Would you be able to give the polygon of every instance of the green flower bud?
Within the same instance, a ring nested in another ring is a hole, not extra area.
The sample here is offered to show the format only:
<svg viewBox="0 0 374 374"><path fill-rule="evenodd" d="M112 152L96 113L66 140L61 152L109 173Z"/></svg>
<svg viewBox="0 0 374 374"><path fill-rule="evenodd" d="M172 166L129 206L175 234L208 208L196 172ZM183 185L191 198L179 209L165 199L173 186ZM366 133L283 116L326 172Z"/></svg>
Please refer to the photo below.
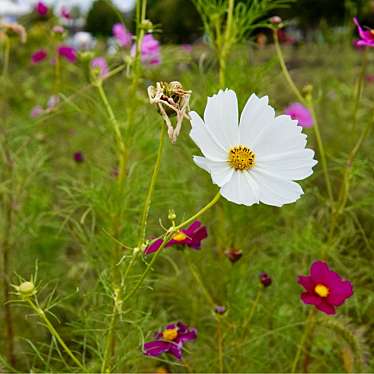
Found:
<svg viewBox="0 0 374 374"><path fill-rule="evenodd" d="M170 221L174 221L176 219L176 215L174 210L173 209L169 209L168 218Z"/></svg>
<svg viewBox="0 0 374 374"><path fill-rule="evenodd" d="M33 283L29 281L25 281L17 287L17 291L18 291L21 297L26 298L30 297L36 293L36 289L34 284Z"/></svg>

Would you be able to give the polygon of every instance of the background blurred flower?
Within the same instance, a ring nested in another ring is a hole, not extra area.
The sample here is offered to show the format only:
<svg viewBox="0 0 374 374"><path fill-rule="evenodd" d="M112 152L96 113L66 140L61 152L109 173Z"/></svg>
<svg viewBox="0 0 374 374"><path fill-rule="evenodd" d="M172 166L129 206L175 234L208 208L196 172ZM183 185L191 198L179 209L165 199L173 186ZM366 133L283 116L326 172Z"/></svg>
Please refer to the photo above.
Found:
<svg viewBox="0 0 374 374"><path fill-rule="evenodd" d="M265 272L261 272L259 276L260 283L266 288L270 286L272 283L272 278Z"/></svg>
<svg viewBox="0 0 374 374"><path fill-rule="evenodd" d="M242 251L240 250L234 249L236 248L232 248L226 251L225 252L226 257L230 260L230 262L234 263L238 261L242 256Z"/></svg>
<svg viewBox="0 0 374 374"><path fill-rule="evenodd" d="M285 204L293 203L304 193L299 184L293 181L304 179L313 173L312 167L318 162L314 158L314 151L306 148L306 135L301 133L302 129L288 116L283 115L276 117L274 109L269 105L267 96L259 98L254 94L249 98L242 112L238 127L238 104L236 95L234 91L226 89L213 96L209 97L204 114L204 120L194 111L190 112L192 129L190 135L205 157L194 156L193 160L200 167L210 173L213 183L220 187L220 193L223 197L232 202L249 206L260 203L279 207Z"/></svg>
<svg viewBox="0 0 374 374"><path fill-rule="evenodd" d="M44 109L39 105L38 105L34 107L33 107L30 114L32 118L36 118L43 114L44 113Z"/></svg>
<svg viewBox="0 0 374 374"><path fill-rule="evenodd" d="M190 328L182 322L178 322L175 324L171 324L167 325L163 331L156 334L154 341L148 342L144 344L144 355L156 357L164 353L169 353L173 355L176 359L180 360L182 357L182 352L183 346L186 342L194 340L197 338L197 330L194 328Z"/></svg>
<svg viewBox="0 0 374 374"><path fill-rule="evenodd" d="M68 20L71 18L70 12L68 8L64 6L62 6L60 12L61 17L62 17Z"/></svg>
<svg viewBox="0 0 374 374"><path fill-rule="evenodd" d="M141 47L141 61L146 64L155 65L156 65L160 64L161 60L160 53L160 45L158 41L154 38L152 34L148 34L144 36ZM136 45L134 44L131 50L131 55L133 56L135 55Z"/></svg>
<svg viewBox="0 0 374 374"><path fill-rule="evenodd" d="M172 238L166 245L165 247L170 247L174 245L178 245L187 246L193 249L197 250L201 248L201 241L205 239L208 236L206 227L199 221L194 221L187 229L183 229L176 233ZM157 239L147 246L144 252L147 255L157 251L161 245L163 241L162 239Z"/></svg>
<svg viewBox="0 0 374 374"><path fill-rule="evenodd" d="M132 39L132 35L126 28L122 23L117 23L113 25L112 32L118 43L120 45L123 47L128 47L131 45Z"/></svg>
<svg viewBox="0 0 374 374"><path fill-rule="evenodd" d="M52 95L49 99L47 103L47 105L48 109L52 109L58 105L60 101L60 97L57 95Z"/></svg>
<svg viewBox="0 0 374 374"><path fill-rule="evenodd" d="M356 46L361 47L366 46L370 47L374 47L374 35L373 30L370 30L364 31L358 21L357 17L354 17L353 20L357 27L360 39L355 42Z"/></svg>
<svg viewBox="0 0 374 374"><path fill-rule="evenodd" d="M42 1L38 1L35 8L36 12L41 16L46 16L48 14L48 10L49 10L47 5Z"/></svg>
<svg viewBox="0 0 374 374"><path fill-rule="evenodd" d="M80 163L84 162L84 156L82 152L78 151L73 154L73 158L75 162Z"/></svg>
<svg viewBox="0 0 374 374"><path fill-rule="evenodd" d="M60 25L55 25L52 29L53 32L57 34L63 34L65 31L64 27Z"/></svg>
<svg viewBox="0 0 374 374"><path fill-rule="evenodd" d="M299 103L293 103L284 109L284 113L290 116L293 120L297 120L299 125L305 128L309 128L312 127L313 123L313 118L310 112L306 107Z"/></svg>
<svg viewBox="0 0 374 374"><path fill-rule="evenodd" d="M47 51L44 49L40 49L38 50L32 54L31 58L32 64L36 64L41 62L47 58Z"/></svg>
<svg viewBox="0 0 374 374"><path fill-rule="evenodd" d="M109 72L108 64L107 63L105 58L103 57L97 57L93 59L90 64L92 69L97 69L99 72L99 77L102 78L106 76Z"/></svg>
<svg viewBox="0 0 374 374"><path fill-rule="evenodd" d="M325 313L330 315L336 313L336 307L342 305L346 299L352 296L353 291L351 282L344 280L335 272L331 271L326 263L321 261L315 261L311 267L309 276L298 276L298 283L305 288L306 292L301 293L301 300L306 304L310 304L315 305L316 308Z"/></svg>
<svg viewBox="0 0 374 374"><path fill-rule="evenodd" d="M60 45L58 48L58 55L64 58L68 61L72 63L75 63L77 59L77 54L75 49L74 48L67 45Z"/></svg>

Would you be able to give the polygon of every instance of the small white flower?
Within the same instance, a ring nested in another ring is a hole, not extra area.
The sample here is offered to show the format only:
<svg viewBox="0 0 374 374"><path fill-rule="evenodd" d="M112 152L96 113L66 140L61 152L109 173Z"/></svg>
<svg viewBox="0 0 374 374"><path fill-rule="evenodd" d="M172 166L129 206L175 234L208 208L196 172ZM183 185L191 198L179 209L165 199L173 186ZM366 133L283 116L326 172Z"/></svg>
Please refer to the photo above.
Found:
<svg viewBox="0 0 374 374"><path fill-rule="evenodd" d="M306 135L302 133L302 127L296 126L298 122L287 115L281 115L276 118L274 110L268 103L268 96L258 98L255 94L251 95L244 108L238 126L238 105L236 95L234 91L226 89L225 91L220 90L217 95L209 97L204 114L204 122L196 112L189 112L192 128L190 135L205 157L193 156L194 161L197 165L210 173L213 182L219 186L221 195L232 202L249 206L258 202L279 207L285 204L295 202L303 193L302 187L293 180L301 180L312 174L312 168L317 162L314 158L314 151L306 148Z"/></svg>

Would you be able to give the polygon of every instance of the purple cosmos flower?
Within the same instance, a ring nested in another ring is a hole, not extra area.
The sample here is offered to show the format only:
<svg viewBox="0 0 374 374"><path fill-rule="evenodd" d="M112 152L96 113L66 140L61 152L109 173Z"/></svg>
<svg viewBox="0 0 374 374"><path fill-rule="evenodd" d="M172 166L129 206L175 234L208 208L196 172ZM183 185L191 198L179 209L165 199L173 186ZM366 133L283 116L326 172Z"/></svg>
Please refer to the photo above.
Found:
<svg viewBox="0 0 374 374"><path fill-rule="evenodd" d="M84 156L82 152L78 151L73 154L73 158L76 163L80 163L84 162Z"/></svg>
<svg viewBox="0 0 374 374"><path fill-rule="evenodd" d="M46 16L48 14L48 10L49 10L47 5L42 1L38 1L38 2L35 8L36 12L41 16Z"/></svg>
<svg viewBox="0 0 374 374"><path fill-rule="evenodd" d="M62 6L60 12L61 17L62 17L68 20L72 17L71 16L69 9L64 6Z"/></svg>
<svg viewBox="0 0 374 374"><path fill-rule="evenodd" d="M325 313L331 315L336 313L336 308L344 303L346 299L352 296L353 291L351 282L344 280L335 272L331 271L326 263L322 261L316 261L311 265L310 275L306 276L298 276L298 283L305 288L306 292L301 293L301 300L306 304L310 304L315 305L316 308Z"/></svg>
<svg viewBox="0 0 374 374"><path fill-rule="evenodd" d="M356 46L358 47L362 47L366 46L370 47L374 47L374 30L370 29L364 31L360 25L356 16L355 18L354 16L353 20L357 27L360 39L355 42Z"/></svg>
<svg viewBox="0 0 374 374"><path fill-rule="evenodd" d="M160 45L158 41L151 35L153 34L148 34L144 36L141 47L141 60L143 63L152 65L156 65L160 64L161 60L160 55ZM135 55L136 45L134 44L131 50L131 55L133 56Z"/></svg>
<svg viewBox="0 0 374 374"><path fill-rule="evenodd" d="M44 113L44 109L39 105L38 105L34 107L33 107L30 114L32 118L36 118L43 114Z"/></svg>
<svg viewBox="0 0 374 374"><path fill-rule="evenodd" d="M272 278L265 272L261 272L259 276L260 283L266 288L270 286L272 282Z"/></svg>
<svg viewBox="0 0 374 374"><path fill-rule="evenodd" d="M72 63L75 63L77 59L77 54L75 49L74 48L67 45L60 45L58 48L58 54L62 57L66 59L68 61Z"/></svg>
<svg viewBox="0 0 374 374"><path fill-rule="evenodd" d="M178 245L187 246L193 249L197 250L201 248L201 241L208 236L207 232L207 228L199 221L194 221L187 229L183 229L176 233L172 238L166 245L165 247L170 247L174 245ZM157 251L161 245L163 241L162 239L157 239L147 246L144 252L147 255Z"/></svg>
<svg viewBox="0 0 374 374"><path fill-rule="evenodd" d="M31 59L32 64L37 64L41 62L47 58L47 51L44 49L39 49L32 54Z"/></svg>
<svg viewBox="0 0 374 374"><path fill-rule="evenodd" d="M284 109L284 113L290 116L291 116L292 119L297 120L299 125L305 128L309 128L312 127L313 123L313 119L311 114L309 110L301 104L299 103L293 103Z"/></svg>
<svg viewBox="0 0 374 374"><path fill-rule="evenodd" d="M91 62L91 68L96 70L97 69L99 73L99 77L102 78L106 76L109 72L108 64L107 63L105 58L103 57L95 57Z"/></svg>
<svg viewBox="0 0 374 374"><path fill-rule="evenodd" d="M123 47L129 47L131 44L132 39L132 35L126 28L122 23L117 23L113 25L112 32L118 43Z"/></svg>
<svg viewBox="0 0 374 374"><path fill-rule="evenodd" d="M182 358L182 352L183 346L186 342L194 340L197 338L197 330L194 328L190 328L182 322L178 322L171 324L167 325L161 332L156 333L155 340L145 343L143 349L145 355L155 357L159 356L163 353L169 353L179 360Z"/></svg>
<svg viewBox="0 0 374 374"><path fill-rule="evenodd" d="M243 251L232 248L226 251L225 252L226 257L228 258L230 262L234 263L238 261L242 256L242 252Z"/></svg>

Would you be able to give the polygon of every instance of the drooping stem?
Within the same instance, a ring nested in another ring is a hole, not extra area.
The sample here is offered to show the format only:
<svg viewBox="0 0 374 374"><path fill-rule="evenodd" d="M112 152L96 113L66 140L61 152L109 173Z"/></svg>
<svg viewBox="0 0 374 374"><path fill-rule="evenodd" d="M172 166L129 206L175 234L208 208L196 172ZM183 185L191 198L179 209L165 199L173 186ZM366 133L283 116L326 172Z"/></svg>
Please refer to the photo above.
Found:
<svg viewBox="0 0 374 374"><path fill-rule="evenodd" d="M85 367L72 352L66 344L52 324L47 317L44 311L36 304L30 299L32 298L26 298L26 300L32 308L42 320L45 324L49 331L52 335L60 344L65 351L71 358L78 367L84 372L86 371Z"/></svg>
<svg viewBox="0 0 374 374"><path fill-rule="evenodd" d="M117 155L119 164L119 168L118 181L121 187L125 176L126 169L125 171L126 165L126 150L122 136L119 124L115 116L112 108L108 100L104 90L103 85L100 79L96 84L100 96L107 112L109 120L112 125L114 132L117 148Z"/></svg>
<svg viewBox="0 0 374 374"><path fill-rule="evenodd" d="M140 224L138 244L138 248L142 248L141 247L145 239L146 229L147 222L153 194L155 185L157 180L160 168L162 155L163 151L165 134L165 127L162 122L160 133L159 143L156 160L154 166L152 175L151 180L149 184L147 195L145 200L142 214Z"/></svg>
<svg viewBox="0 0 374 374"><path fill-rule="evenodd" d="M354 103L353 117L352 122L352 131L355 131L357 122L357 114L360 101L362 94L365 76L368 62L368 47L366 47L364 52L363 53L363 60L361 69L356 88Z"/></svg>
<svg viewBox="0 0 374 374"><path fill-rule="evenodd" d="M219 191L212 200L195 214L191 217L180 224L176 226L170 228L163 237L163 241L157 251L153 256L151 260L142 274L134 287L125 297L123 301L124 303L130 299L137 291L142 285L147 275L151 270L153 265L165 246L175 233L188 224L193 221L209 209L218 201L220 197Z"/></svg>

